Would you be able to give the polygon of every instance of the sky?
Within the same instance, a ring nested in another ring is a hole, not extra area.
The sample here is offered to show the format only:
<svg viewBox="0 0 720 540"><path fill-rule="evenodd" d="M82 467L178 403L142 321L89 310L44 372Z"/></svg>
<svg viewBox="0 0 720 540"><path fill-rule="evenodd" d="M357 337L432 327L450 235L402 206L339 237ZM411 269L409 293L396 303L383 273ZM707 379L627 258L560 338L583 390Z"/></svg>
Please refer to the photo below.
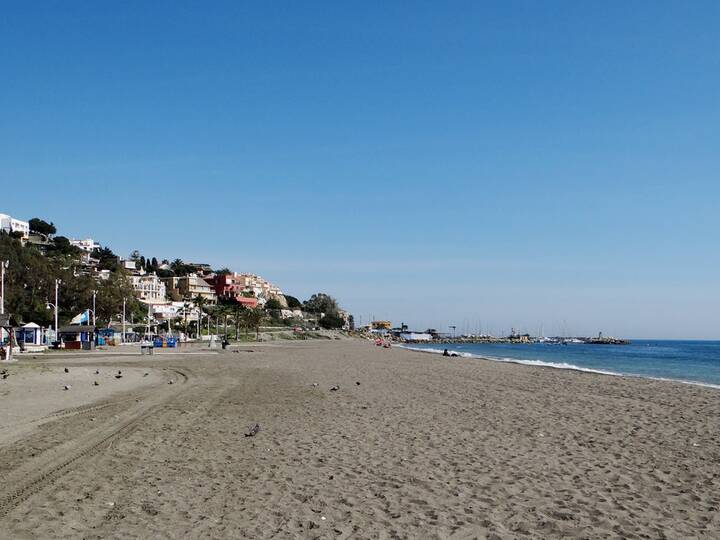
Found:
<svg viewBox="0 0 720 540"><path fill-rule="evenodd" d="M720 339L720 32L720 3L712 1L484 2L51 2L3 2L0 24L0 211L25 220L35 216L54 222L63 236L95 239L123 256L136 249L146 256L199 262L263 275L300 299L320 291L332 294L363 324L376 317L415 327L503 333L513 329L548 335L594 335L598 332L624 337Z"/></svg>

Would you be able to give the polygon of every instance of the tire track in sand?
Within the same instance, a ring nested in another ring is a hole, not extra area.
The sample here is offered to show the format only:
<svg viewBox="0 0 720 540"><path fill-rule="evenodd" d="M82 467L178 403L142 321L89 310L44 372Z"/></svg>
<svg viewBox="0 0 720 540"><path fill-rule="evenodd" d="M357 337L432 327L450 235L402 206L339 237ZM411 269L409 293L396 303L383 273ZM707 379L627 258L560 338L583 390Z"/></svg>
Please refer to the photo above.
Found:
<svg viewBox="0 0 720 540"><path fill-rule="evenodd" d="M71 470L73 464L102 452L111 446L115 440L131 433L147 418L165 408L182 395L182 388L190 379L184 369L168 368L178 375L179 385L171 390L166 390L163 396L155 397L152 401L133 413L119 424L104 429L94 430L77 441L72 441L32 459L8 475L3 481L4 492L0 497L0 519L4 517L17 506L35 494L41 491Z"/></svg>

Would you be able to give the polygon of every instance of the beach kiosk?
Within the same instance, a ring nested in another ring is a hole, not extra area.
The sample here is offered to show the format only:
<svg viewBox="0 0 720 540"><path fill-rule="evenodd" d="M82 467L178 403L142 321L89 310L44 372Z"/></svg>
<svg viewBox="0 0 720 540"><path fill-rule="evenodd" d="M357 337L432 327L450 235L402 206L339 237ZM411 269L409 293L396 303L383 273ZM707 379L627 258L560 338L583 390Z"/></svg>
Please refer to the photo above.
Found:
<svg viewBox="0 0 720 540"><path fill-rule="evenodd" d="M17 343L23 346L39 346L43 345L43 337L42 328L36 323L31 322L22 326L15 331Z"/></svg>
<svg viewBox="0 0 720 540"><path fill-rule="evenodd" d="M96 345L97 327L90 325L68 325L70 326L61 327L59 331L59 340L64 343L64 349L81 350L94 350Z"/></svg>

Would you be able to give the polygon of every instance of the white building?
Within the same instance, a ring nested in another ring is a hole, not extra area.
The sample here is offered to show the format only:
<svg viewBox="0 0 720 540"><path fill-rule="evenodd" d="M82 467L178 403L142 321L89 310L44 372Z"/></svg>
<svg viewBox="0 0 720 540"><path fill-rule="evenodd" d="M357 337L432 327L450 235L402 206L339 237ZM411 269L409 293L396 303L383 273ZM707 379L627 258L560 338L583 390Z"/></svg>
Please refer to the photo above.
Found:
<svg viewBox="0 0 720 540"><path fill-rule="evenodd" d="M88 253L92 253L96 249L100 249L101 245L97 242L91 238L80 240L74 239L70 240L71 245L75 246Z"/></svg>
<svg viewBox="0 0 720 540"><path fill-rule="evenodd" d="M16 219L6 214L0 214L0 230L1 230L7 233L17 232L21 233L23 238L27 239L30 231L29 222Z"/></svg>
<svg viewBox="0 0 720 540"><path fill-rule="evenodd" d="M131 259L120 259L120 264L124 269L132 272L136 271L136 269L137 265L135 260Z"/></svg>
<svg viewBox="0 0 720 540"><path fill-rule="evenodd" d="M149 304L166 303L166 286L157 275L153 274L133 275L130 277L132 285L137 295L139 300Z"/></svg>

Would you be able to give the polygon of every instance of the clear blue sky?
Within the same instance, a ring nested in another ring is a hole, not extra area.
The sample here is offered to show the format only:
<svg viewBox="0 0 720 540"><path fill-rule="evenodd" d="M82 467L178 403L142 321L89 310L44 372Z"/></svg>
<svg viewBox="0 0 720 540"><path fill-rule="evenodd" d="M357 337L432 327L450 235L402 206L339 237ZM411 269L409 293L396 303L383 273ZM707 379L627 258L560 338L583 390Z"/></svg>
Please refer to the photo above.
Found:
<svg viewBox="0 0 720 540"><path fill-rule="evenodd" d="M599 331L629 337L720 338L720 3L716 2L210 2L4 2L0 24L0 212L55 221L65 236L93 237L124 255L137 248L145 255L199 261L262 274L299 297L326 290L365 322L372 315L419 327L520 330L590 334Z"/></svg>

